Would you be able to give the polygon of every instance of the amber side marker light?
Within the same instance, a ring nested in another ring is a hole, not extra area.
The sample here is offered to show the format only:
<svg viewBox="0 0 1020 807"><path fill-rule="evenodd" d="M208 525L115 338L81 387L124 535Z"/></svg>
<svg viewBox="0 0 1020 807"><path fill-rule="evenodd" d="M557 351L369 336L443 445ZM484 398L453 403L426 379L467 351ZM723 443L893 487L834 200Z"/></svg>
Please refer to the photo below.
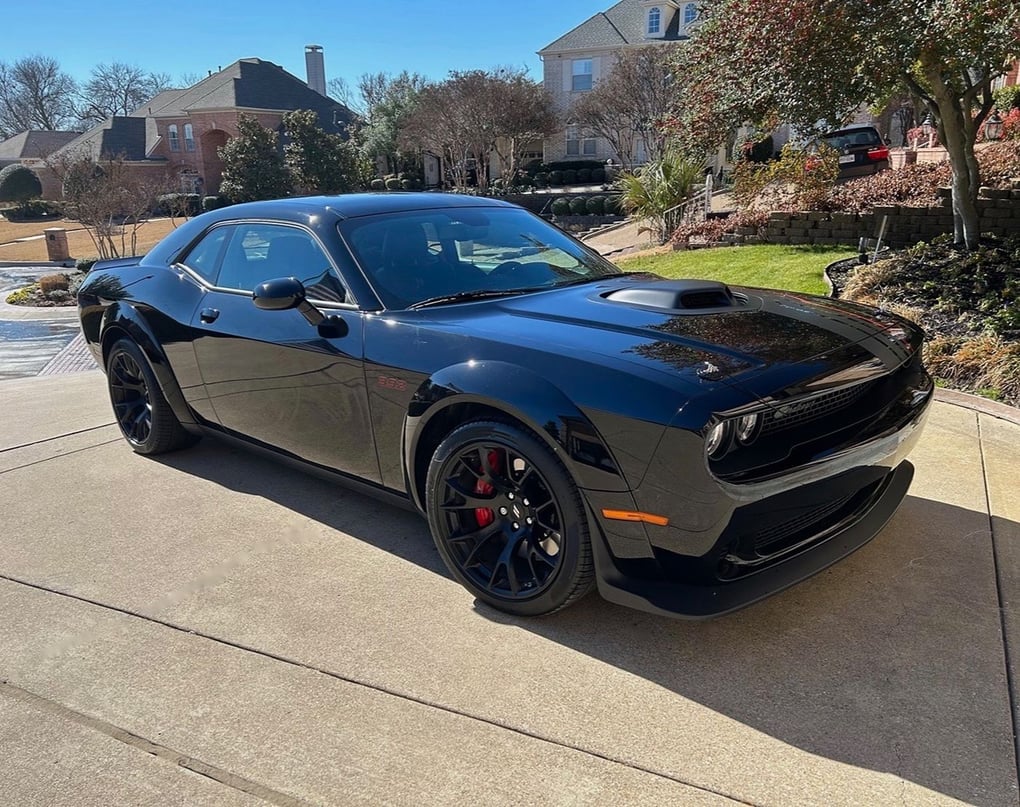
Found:
<svg viewBox="0 0 1020 807"><path fill-rule="evenodd" d="M602 514L606 519L648 523L659 526L668 526L670 520L666 517L638 511L603 509Z"/></svg>

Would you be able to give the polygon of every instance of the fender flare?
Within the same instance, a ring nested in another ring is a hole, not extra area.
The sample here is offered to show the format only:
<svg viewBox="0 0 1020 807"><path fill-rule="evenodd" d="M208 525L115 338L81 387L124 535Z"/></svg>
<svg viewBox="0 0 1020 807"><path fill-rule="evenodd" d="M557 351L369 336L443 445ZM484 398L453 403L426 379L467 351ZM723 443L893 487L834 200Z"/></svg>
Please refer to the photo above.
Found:
<svg viewBox="0 0 1020 807"><path fill-rule="evenodd" d="M148 360L163 394L181 424L187 426L197 426L195 419L190 410L166 356L145 317L136 307L122 301L118 301L111 304L104 313L100 331L100 345L105 362L108 336L113 329L126 333L140 348Z"/></svg>
<svg viewBox="0 0 1020 807"><path fill-rule="evenodd" d="M420 483L417 459L421 438L428 433L429 425L453 405L477 404L503 412L528 427L556 454L582 489L627 492L630 488L608 446L592 422L575 403L548 379L521 366L499 361L470 361L446 367L435 373L418 387L411 401L405 421L403 440L403 457L409 490L418 506Z"/></svg>

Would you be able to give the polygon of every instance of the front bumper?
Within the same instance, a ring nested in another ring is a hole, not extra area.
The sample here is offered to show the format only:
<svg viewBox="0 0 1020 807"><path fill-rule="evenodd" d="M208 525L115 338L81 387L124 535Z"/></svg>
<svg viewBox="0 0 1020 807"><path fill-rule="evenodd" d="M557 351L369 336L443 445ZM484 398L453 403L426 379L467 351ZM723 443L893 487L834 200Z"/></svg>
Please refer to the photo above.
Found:
<svg viewBox="0 0 1020 807"><path fill-rule="evenodd" d="M624 575L614 562L604 542L597 535L593 541L599 593L608 601L647 612L674 617L701 619L717 616L739 609L779 592L825 569L870 541L882 528L893 514L905 496L913 477L913 466L906 460L884 478L874 493L849 522L803 551L741 579L703 585L665 580L648 579Z"/></svg>

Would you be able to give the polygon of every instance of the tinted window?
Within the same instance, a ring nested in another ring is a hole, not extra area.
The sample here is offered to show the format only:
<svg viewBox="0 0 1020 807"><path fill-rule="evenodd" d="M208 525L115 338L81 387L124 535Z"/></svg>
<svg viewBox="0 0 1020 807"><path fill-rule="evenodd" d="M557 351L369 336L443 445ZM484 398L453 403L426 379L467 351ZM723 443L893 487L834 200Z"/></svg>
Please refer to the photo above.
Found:
<svg viewBox="0 0 1020 807"><path fill-rule="evenodd" d="M823 140L832 147L840 151L848 147L874 147L883 145L883 141L876 129L870 127L866 128L841 130L830 132L823 136Z"/></svg>
<svg viewBox="0 0 1020 807"><path fill-rule="evenodd" d="M591 278L620 274L618 269L541 219L517 208L463 208L415 211L349 219L339 224L341 233L387 308L400 308L430 298L472 291L495 291L552 287Z"/></svg>
<svg viewBox="0 0 1020 807"><path fill-rule="evenodd" d="M217 227L208 233L193 247L185 258L180 262L206 280L212 282L216 275L217 264L232 229L231 227Z"/></svg>
<svg viewBox="0 0 1020 807"><path fill-rule="evenodd" d="M312 236L301 228L259 223L235 225L223 258L216 284L222 288L251 291L259 284L267 280L284 277L296 277L304 283L309 299L330 302L339 302L345 299L343 288L332 272L330 261Z"/></svg>

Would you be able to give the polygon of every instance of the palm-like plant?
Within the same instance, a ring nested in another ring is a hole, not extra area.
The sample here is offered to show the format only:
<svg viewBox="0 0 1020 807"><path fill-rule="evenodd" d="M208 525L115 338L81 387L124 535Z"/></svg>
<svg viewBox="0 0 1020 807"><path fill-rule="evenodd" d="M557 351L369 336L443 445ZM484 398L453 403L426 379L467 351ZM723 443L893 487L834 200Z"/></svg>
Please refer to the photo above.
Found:
<svg viewBox="0 0 1020 807"><path fill-rule="evenodd" d="M666 212L684 203L704 180L706 167L704 162L676 149L669 149L662 157L643 166L639 172L629 172L622 174L616 182L617 198L619 204L626 213L646 221L648 229L663 242L670 235Z"/></svg>

